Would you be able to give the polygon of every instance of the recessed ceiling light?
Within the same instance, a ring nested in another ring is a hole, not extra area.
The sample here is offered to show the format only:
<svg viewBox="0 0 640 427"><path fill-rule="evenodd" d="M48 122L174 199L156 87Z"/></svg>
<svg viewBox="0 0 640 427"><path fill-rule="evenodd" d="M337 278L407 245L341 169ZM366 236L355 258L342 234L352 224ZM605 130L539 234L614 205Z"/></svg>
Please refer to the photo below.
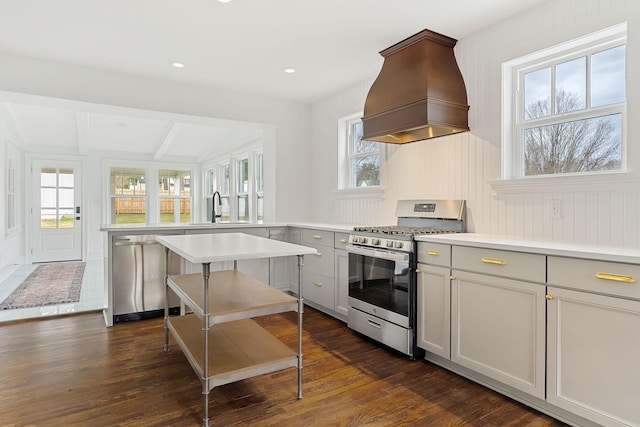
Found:
<svg viewBox="0 0 640 427"><path fill-rule="evenodd" d="M183 68L185 66L184 63L178 62L172 62L171 65L176 68Z"/></svg>
<svg viewBox="0 0 640 427"><path fill-rule="evenodd" d="M285 73L292 74L296 72L296 69L292 67L285 67L284 70Z"/></svg>
<svg viewBox="0 0 640 427"><path fill-rule="evenodd" d="M230 0L217 0L222 3L226 3L230 2Z"/></svg>

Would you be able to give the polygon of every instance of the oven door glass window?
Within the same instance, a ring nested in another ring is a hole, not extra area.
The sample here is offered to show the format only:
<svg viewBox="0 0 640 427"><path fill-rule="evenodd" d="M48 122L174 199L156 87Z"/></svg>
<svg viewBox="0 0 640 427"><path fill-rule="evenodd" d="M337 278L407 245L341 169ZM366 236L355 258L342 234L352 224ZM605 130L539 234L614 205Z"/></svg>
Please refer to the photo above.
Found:
<svg viewBox="0 0 640 427"><path fill-rule="evenodd" d="M351 253L349 253L349 296L402 315L408 317L409 307L409 297L410 273L409 262L388 260Z"/></svg>

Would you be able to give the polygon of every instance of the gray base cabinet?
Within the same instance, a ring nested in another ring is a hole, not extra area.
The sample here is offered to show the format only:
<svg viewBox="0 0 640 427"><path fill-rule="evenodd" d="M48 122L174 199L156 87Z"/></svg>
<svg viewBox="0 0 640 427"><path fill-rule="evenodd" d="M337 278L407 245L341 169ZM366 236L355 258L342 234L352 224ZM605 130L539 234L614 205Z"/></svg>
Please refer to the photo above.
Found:
<svg viewBox="0 0 640 427"><path fill-rule="evenodd" d="M418 263L417 282L418 309L417 314L417 346L425 350L450 360L450 336L451 330L450 311L451 295L450 272L449 268L434 266Z"/></svg>
<svg viewBox="0 0 640 427"><path fill-rule="evenodd" d="M473 273L453 270L452 293L452 320L451 357L452 361L522 391L543 399L545 395L545 289L543 285Z"/></svg>
<svg viewBox="0 0 640 427"><path fill-rule="evenodd" d="M547 343L548 355L547 382L547 401L605 426L619 426L640 425L640 283L640 265L595 261L549 256L548 261Z"/></svg>

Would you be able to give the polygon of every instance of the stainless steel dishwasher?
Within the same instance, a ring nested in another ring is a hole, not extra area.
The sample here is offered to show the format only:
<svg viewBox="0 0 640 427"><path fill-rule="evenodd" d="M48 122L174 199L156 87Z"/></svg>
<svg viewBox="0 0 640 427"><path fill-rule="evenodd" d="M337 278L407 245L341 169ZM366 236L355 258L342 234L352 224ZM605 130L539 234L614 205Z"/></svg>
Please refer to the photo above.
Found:
<svg viewBox="0 0 640 427"><path fill-rule="evenodd" d="M155 241L156 235L115 236L113 243L113 284L114 324L129 321L162 316L164 308L164 246ZM169 274L180 274L180 257L171 251L169 257ZM173 312L179 311L179 299L170 292L170 306Z"/></svg>

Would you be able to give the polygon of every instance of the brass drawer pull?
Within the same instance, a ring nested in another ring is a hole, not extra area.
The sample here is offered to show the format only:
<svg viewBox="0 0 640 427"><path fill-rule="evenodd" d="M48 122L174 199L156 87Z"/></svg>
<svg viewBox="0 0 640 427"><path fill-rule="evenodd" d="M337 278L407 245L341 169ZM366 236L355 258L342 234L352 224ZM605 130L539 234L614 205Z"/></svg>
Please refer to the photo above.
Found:
<svg viewBox="0 0 640 427"><path fill-rule="evenodd" d="M418 268L414 271L416 271L416 273L422 273L422 270Z"/></svg>
<svg viewBox="0 0 640 427"><path fill-rule="evenodd" d="M481 259L483 263L493 264L498 265L506 265L506 261L499 259L487 257L484 257Z"/></svg>
<svg viewBox="0 0 640 427"><path fill-rule="evenodd" d="M313 284L316 286L321 287L324 285L321 282L317 281L313 281Z"/></svg>
<svg viewBox="0 0 640 427"><path fill-rule="evenodd" d="M635 278L631 276L621 275L601 272L597 272L595 276L596 278L600 279L613 281L627 283L632 283L636 282Z"/></svg>
<svg viewBox="0 0 640 427"><path fill-rule="evenodd" d="M314 255L319 257L323 256L323 253L318 251L319 252L314 253Z"/></svg>
<svg viewBox="0 0 640 427"><path fill-rule="evenodd" d="M314 239L318 239L318 240L322 239L322 236L320 235L314 235L312 236Z"/></svg>
<svg viewBox="0 0 640 427"><path fill-rule="evenodd" d="M345 244L347 243L347 239L340 239L339 242Z"/></svg>
<svg viewBox="0 0 640 427"><path fill-rule="evenodd" d="M427 255L434 256L438 256L440 255L439 251L433 250L428 250L427 253Z"/></svg>
<svg viewBox="0 0 640 427"><path fill-rule="evenodd" d="M554 300L555 296L552 294L546 294L545 297L547 301L549 301Z"/></svg>

